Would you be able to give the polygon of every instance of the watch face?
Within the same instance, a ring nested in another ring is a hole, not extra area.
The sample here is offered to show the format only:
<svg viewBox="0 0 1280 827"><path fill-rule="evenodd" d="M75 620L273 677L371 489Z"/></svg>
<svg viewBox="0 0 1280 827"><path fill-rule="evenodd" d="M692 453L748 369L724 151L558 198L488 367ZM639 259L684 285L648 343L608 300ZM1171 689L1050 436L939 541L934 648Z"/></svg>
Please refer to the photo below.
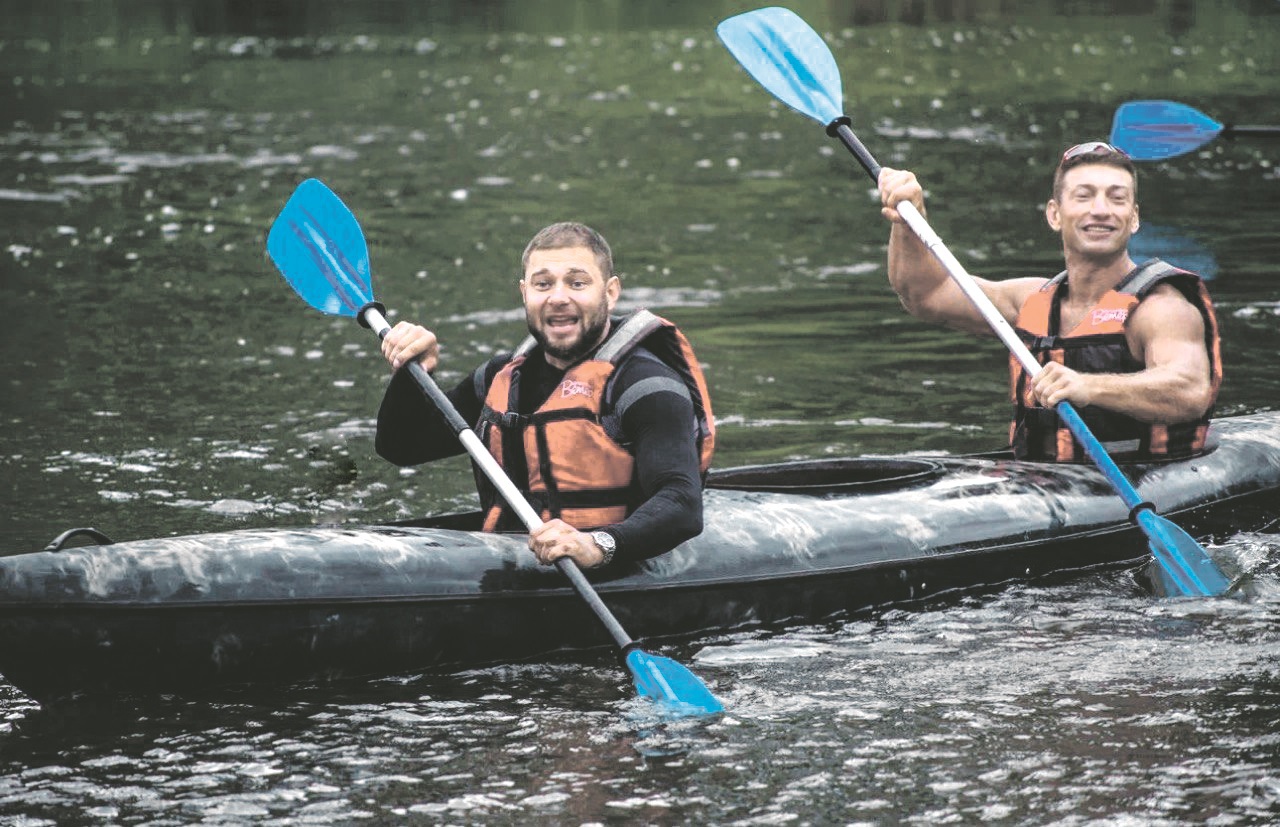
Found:
<svg viewBox="0 0 1280 827"><path fill-rule="evenodd" d="M593 532L592 536L597 545L604 551L610 551L614 550L616 546L616 542L612 535L605 532Z"/></svg>

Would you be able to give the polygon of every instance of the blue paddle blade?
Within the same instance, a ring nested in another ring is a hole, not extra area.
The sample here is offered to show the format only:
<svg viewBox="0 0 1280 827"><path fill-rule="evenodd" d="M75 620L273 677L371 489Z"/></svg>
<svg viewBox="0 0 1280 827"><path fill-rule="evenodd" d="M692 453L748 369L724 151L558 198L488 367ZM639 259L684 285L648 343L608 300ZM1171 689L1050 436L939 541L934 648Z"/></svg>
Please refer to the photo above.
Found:
<svg viewBox="0 0 1280 827"><path fill-rule="evenodd" d="M1123 150L1136 160L1159 160L1175 157L1195 150L1214 139L1225 128L1222 124L1190 106L1166 100L1127 101L1118 108L1113 119L1110 143Z"/></svg>
<svg viewBox="0 0 1280 827"><path fill-rule="evenodd" d="M1142 498L1071 403L1063 400L1056 407L1058 415L1126 504L1135 511L1134 520L1147 536L1152 554L1169 577L1164 583L1172 583L1178 594L1190 596L1206 596L1224 594L1231 585L1202 546L1178 526L1156 513Z"/></svg>
<svg viewBox="0 0 1280 827"><path fill-rule="evenodd" d="M632 648L625 656L625 662L633 676L636 689L639 695L656 701L668 711L680 715L712 715L722 712L724 708L703 683L685 667L673 660Z"/></svg>
<svg viewBox="0 0 1280 827"><path fill-rule="evenodd" d="M1168 594L1195 596L1215 596L1225 594L1232 585L1210 557L1205 549L1180 527L1149 509L1142 509L1137 516L1137 521L1149 537L1149 547L1164 576L1157 579L1157 583Z"/></svg>
<svg viewBox="0 0 1280 827"><path fill-rule="evenodd" d="M307 179L300 184L288 200L270 229L267 241L268 253L278 269L299 295L313 307L327 314L356 317L361 308L373 301L367 245L359 224L350 210L327 186L317 179Z"/></svg>
<svg viewBox="0 0 1280 827"><path fill-rule="evenodd" d="M789 106L826 126L842 116L843 98L840 72L827 44L804 20L790 10L778 7L769 7L737 15L721 22L717 28L718 35L727 49L758 83Z"/></svg>

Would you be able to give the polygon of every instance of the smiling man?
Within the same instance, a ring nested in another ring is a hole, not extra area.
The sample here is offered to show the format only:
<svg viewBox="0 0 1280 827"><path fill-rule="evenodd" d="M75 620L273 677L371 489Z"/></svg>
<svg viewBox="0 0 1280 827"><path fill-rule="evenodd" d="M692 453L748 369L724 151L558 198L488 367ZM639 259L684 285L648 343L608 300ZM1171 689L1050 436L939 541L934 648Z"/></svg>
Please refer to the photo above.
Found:
<svg viewBox="0 0 1280 827"><path fill-rule="evenodd" d="M541 230L524 249L520 287L530 337L511 354L502 354L481 365L447 395L546 523L530 537L530 548L544 565L566 555L585 568L600 567L616 559L638 560L664 553L702 530L702 483L714 449L714 424L705 380L687 340L672 324L644 310L613 316L622 287L606 240L592 229L577 223L556 223ZM440 359L436 334L419 325L400 321L383 340L382 353L396 371L379 410L376 451L394 464L411 465L461 453L463 448L402 367L413 359L432 372ZM521 523L482 474L476 473L486 531L519 531Z"/></svg>
<svg viewBox="0 0 1280 827"><path fill-rule="evenodd" d="M1211 414L1222 376L1218 330L1212 304L1199 276L1154 259L1136 265L1128 253L1128 242L1139 226L1136 169L1123 151L1096 140L1067 149L1055 170L1052 198L1044 205L1047 224L1061 236L1065 270L1054 278L974 279L1044 367L1031 379L1011 357L1012 391L1015 406L1010 445L1019 458L1084 462L1084 452L1052 408L1060 402L1070 401L1111 454L1128 459L1172 458L1203 452ZM898 214L897 205L908 200L924 213L924 192L912 172L885 168L878 179L884 215L891 223L888 257L889 281L905 308L915 316L981 335L994 335L985 319Z"/></svg>

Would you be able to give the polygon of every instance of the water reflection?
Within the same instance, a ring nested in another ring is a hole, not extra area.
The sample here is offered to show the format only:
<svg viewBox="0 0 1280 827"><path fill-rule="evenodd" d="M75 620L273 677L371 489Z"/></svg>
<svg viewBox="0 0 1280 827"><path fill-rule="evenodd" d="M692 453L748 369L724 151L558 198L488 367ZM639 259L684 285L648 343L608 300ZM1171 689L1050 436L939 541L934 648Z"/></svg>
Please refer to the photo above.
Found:
<svg viewBox="0 0 1280 827"><path fill-rule="evenodd" d="M302 177L322 176L355 208L369 237L379 295L403 317L435 321L445 344L444 384L522 336L513 273L523 241L553 217L586 219L612 239L630 296L680 323L705 361L722 426L719 465L852 454L991 449L1008 429L1003 349L911 321L883 282L884 228L866 180L814 125L777 109L716 44L712 27L743 3L143 3L4 6L0 211L5 220L0 255L0 489L5 493L0 552L38 548L67 526L93 524L119 539L262 525L383 520L467 508L475 499L466 461L400 471L373 455L372 420L388 373L361 329L307 312L263 260L263 235L283 200ZM0 685L0 817L54 822L423 820L481 822L1036 822L1052 811L1105 822L1153 812L1170 821L1265 823L1280 805L1275 786L1277 535L1267 531L1225 543L1255 573L1255 598L1237 603L1152 604L1120 573L1029 587L931 610L716 637L665 650L716 683L732 714L703 731L652 734L634 725L631 691L609 657L350 687L317 687L207 702L178 699L59 721ZM825 33L850 79L848 109L882 162L915 168L931 188L930 221L973 272L998 277L1056 273L1061 255L1040 214L1053 160L1065 145L1104 134L1119 101L1163 95L1213 101L1217 113L1280 122L1276 3L909 2L805 3L792 6ZM1212 255L1227 363L1222 414L1272 408L1279 397L1280 293L1271 148L1240 142L1143 169L1143 243L1185 267L1199 244Z"/></svg>
<svg viewBox="0 0 1280 827"><path fill-rule="evenodd" d="M176 37L146 52L138 41L98 40L75 52L123 62L81 76L82 63L8 91L56 108L52 120L16 126L1 138L12 265L0 289L8 306L40 309L14 313L6 341L25 355L5 365L9 468L40 481L15 494L16 542L42 545L51 534L49 502L58 530L100 509L115 516L157 502L193 504L170 521L136 515L127 522L141 532L185 530L188 512L246 518L429 510L470 497L466 471L438 471L405 480L372 458L367 425L387 374L353 330L300 313L261 260L262 232L299 177L321 174L357 206L370 237L380 295L404 318L435 319L448 346L443 382L522 336L512 275L517 245L553 213L596 221L614 237L629 296L674 318L689 330L707 363L723 420L722 464L864 451L977 450L992 447L1005 428L1000 348L966 344L904 318L882 281L884 231L867 184L804 119L781 117L717 47L708 26L572 38L464 33L424 54L416 32L372 40L336 34L337 49L320 63L239 55L235 39L183 41ZM1122 55L1137 77L1160 76L1169 58L1090 24L1078 29L964 28L955 39L929 31L841 31L832 38L857 75L857 115L876 121L863 135L886 163L910 165L937 188L931 219L973 271L995 277L1053 273L1060 262L1038 211L1044 187L1034 176L1065 140L1105 124L1122 89L1095 86L1093 73ZM1233 349L1233 334L1274 339L1274 234L1250 226L1219 194L1245 199L1247 215L1265 215L1265 155L1232 152L1144 171L1144 230L1134 241L1212 275L1217 269L1180 239L1211 238L1225 276L1215 285L1230 359L1224 411L1270 405L1278 384L1255 347ZM95 358L81 359L83 343L59 336L34 351L44 312L56 326L89 330ZM1249 37L1232 35L1220 76L1265 59ZM346 438L350 457L312 457L314 433ZM862 72L861 55L881 54L887 41L894 61L912 56L909 75L884 65ZM1045 74L990 73L994 54ZM157 83L128 84L136 60L151 66ZM42 54L26 41L9 53L19 65ZM67 110L63 92L90 96L94 106ZM370 26L407 8L394 3L365 17ZM1053 91L1042 105L1022 97L1041 82ZM165 460L146 475L135 469L151 451ZM1045 3L1026 14L1085 11ZM159 5L140 4L126 14L158 14ZM997 14L999 5L972 4L973 13ZM1224 27L1248 24L1236 8ZM36 495L51 483L60 497Z"/></svg>
<svg viewBox="0 0 1280 827"><path fill-rule="evenodd" d="M459 31L558 33L593 31L633 31L654 27L697 28L749 8L739 3L682 6L665 3L602 3L583 0L483 0L426 4L412 0L371 0L358 6L336 0L294 0L288 3L255 3L250 0L221 0L188 6L157 0L141 0L124 8L87 6L71 20L31 4L7 3L6 19L27 36L40 36L59 46L77 38L113 38L123 42L169 36L236 37L287 40L343 32L388 33ZM1276 14L1275 5L1267 0L1250 0L1244 3L1198 3L1193 0L1129 0L1101 3L1091 0L1038 0L1016 3L1011 0L799 0L789 6L816 25L835 29L890 24L919 27L963 23L999 23L1010 19L1075 18L1102 15L1142 18L1147 25L1178 38L1192 30L1205 15L1214 16L1233 6L1250 15Z"/></svg>
<svg viewBox="0 0 1280 827"><path fill-rule="evenodd" d="M12 727L0 739L0 813L73 821L88 811L100 820L256 820L459 819L474 823L555 823L609 819L710 823L889 819L904 823L1033 821L1055 807L1103 820L1139 812L1162 812L1175 823L1193 823L1209 809L1261 824L1280 803L1270 745L1277 718L1276 579L1268 573L1269 595L1249 604L1230 600L1153 603L1126 580L1110 574L1012 589L991 597L810 627L724 635L696 652L697 669L723 692L730 712L722 720L656 732L645 721L612 658L508 666L447 676L406 676L360 687L333 685L204 701L175 699L37 710L17 698L2 698ZM694 650L670 653L688 661Z"/></svg>

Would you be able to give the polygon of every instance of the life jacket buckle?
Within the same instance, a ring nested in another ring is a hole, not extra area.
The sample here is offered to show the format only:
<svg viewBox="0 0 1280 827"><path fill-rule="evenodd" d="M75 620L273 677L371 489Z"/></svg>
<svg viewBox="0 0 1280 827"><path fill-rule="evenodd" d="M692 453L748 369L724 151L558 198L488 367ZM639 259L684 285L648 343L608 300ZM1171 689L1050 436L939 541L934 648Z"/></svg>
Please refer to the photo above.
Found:
<svg viewBox="0 0 1280 827"><path fill-rule="evenodd" d="M526 426L530 417L513 412L505 412L497 417L501 428L507 429L522 428Z"/></svg>

